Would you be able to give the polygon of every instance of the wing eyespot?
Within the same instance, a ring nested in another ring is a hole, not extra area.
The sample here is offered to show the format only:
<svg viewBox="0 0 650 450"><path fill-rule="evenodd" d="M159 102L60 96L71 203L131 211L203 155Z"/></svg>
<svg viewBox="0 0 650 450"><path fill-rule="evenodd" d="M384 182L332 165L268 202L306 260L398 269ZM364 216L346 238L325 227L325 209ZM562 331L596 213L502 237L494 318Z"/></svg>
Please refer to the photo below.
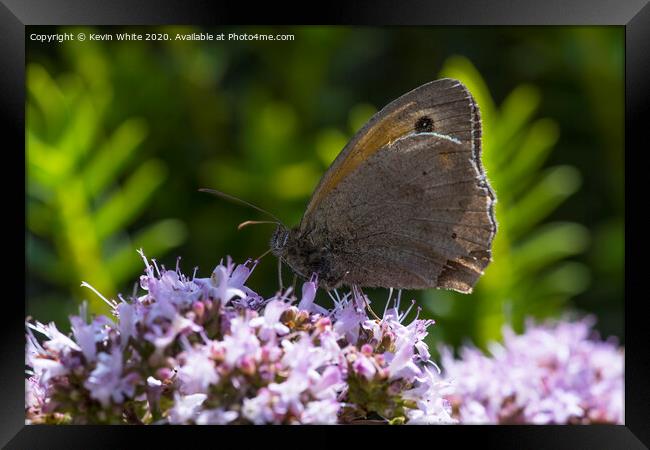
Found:
<svg viewBox="0 0 650 450"><path fill-rule="evenodd" d="M414 128L416 133L432 132L434 129L433 125L433 121L430 117L426 116L423 116L418 119L415 124Z"/></svg>

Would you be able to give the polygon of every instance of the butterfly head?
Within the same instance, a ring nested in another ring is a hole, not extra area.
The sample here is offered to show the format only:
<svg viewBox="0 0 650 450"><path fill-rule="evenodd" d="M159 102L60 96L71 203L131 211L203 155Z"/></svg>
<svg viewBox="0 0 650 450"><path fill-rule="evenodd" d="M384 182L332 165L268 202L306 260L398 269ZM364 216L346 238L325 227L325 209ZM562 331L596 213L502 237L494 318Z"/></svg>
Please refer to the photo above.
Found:
<svg viewBox="0 0 650 450"><path fill-rule="evenodd" d="M289 236L289 229L279 223L276 229L272 236L270 244L272 253L276 256L281 257L285 253L288 240Z"/></svg>

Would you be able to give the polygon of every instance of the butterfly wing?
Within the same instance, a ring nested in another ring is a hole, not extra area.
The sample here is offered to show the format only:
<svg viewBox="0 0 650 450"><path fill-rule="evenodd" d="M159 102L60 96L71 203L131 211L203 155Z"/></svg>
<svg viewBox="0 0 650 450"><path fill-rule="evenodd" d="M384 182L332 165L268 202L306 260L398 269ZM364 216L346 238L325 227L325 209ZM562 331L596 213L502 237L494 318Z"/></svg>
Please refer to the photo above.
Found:
<svg viewBox="0 0 650 450"><path fill-rule="evenodd" d="M304 237L318 240L331 251L331 273L344 273L343 283L348 284L416 289L438 287L469 293L491 259L491 244L497 229L493 211L495 197L488 183L480 161L480 116L475 102L465 87L455 80L440 80L422 86L393 102L374 116L357 134L334 162L317 188L299 228Z"/></svg>
<svg viewBox="0 0 650 450"><path fill-rule="evenodd" d="M480 165L480 143L481 131L479 110L473 98L465 86L458 80L446 78L427 83L403 95L386 106L374 115L355 135L332 163L316 188L307 207L304 217L308 219L310 214L341 180L347 176L376 151L399 138L417 132L433 132L452 137L463 143L471 143L476 159Z"/></svg>

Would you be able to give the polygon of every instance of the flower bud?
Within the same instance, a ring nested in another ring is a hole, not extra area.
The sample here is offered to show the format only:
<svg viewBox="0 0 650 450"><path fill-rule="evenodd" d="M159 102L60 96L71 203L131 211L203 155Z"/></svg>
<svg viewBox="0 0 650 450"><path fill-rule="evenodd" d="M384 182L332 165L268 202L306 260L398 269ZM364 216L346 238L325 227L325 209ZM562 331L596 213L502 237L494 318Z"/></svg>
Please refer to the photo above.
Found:
<svg viewBox="0 0 650 450"><path fill-rule="evenodd" d="M323 332L330 329L332 324L331 319L328 317L322 317L317 321L315 325L316 329L320 332Z"/></svg>
<svg viewBox="0 0 650 450"><path fill-rule="evenodd" d="M211 347L210 350L210 356L214 361L219 362L223 361L225 357L225 353L226 351L224 347L224 346L217 342L214 342Z"/></svg>
<svg viewBox="0 0 650 450"><path fill-rule="evenodd" d="M193 310L196 315L197 319L201 320L202 319L205 312L205 306L203 302L199 301L196 301L192 306Z"/></svg>
<svg viewBox="0 0 650 450"><path fill-rule="evenodd" d="M239 365L239 369L245 374L251 376L255 373L256 369L255 361L249 356L245 356L240 360Z"/></svg>

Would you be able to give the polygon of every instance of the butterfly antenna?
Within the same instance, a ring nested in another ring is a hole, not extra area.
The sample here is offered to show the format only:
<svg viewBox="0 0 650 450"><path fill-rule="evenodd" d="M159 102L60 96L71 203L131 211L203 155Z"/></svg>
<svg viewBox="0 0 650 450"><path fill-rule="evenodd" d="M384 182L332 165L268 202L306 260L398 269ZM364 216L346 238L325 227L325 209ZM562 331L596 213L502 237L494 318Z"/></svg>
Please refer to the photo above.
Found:
<svg viewBox="0 0 650 450"><path fill-rule="evenodd" d="M252 208L269 216L274 219L276 224L282 224L281 220L269 212L258 207L246 201L217 190L204 188L200 188L198 192L205 192L230 201L232 202L241 204Z"/></svg>
<svg viewBox="0 0 650 450"><path fill-rule="evenodd" d="M245 227L250 225L261 224L272 224L279 225L279 223L278 222L270 221L247 221L240 223L236 229L240 230Z"/></svg>

